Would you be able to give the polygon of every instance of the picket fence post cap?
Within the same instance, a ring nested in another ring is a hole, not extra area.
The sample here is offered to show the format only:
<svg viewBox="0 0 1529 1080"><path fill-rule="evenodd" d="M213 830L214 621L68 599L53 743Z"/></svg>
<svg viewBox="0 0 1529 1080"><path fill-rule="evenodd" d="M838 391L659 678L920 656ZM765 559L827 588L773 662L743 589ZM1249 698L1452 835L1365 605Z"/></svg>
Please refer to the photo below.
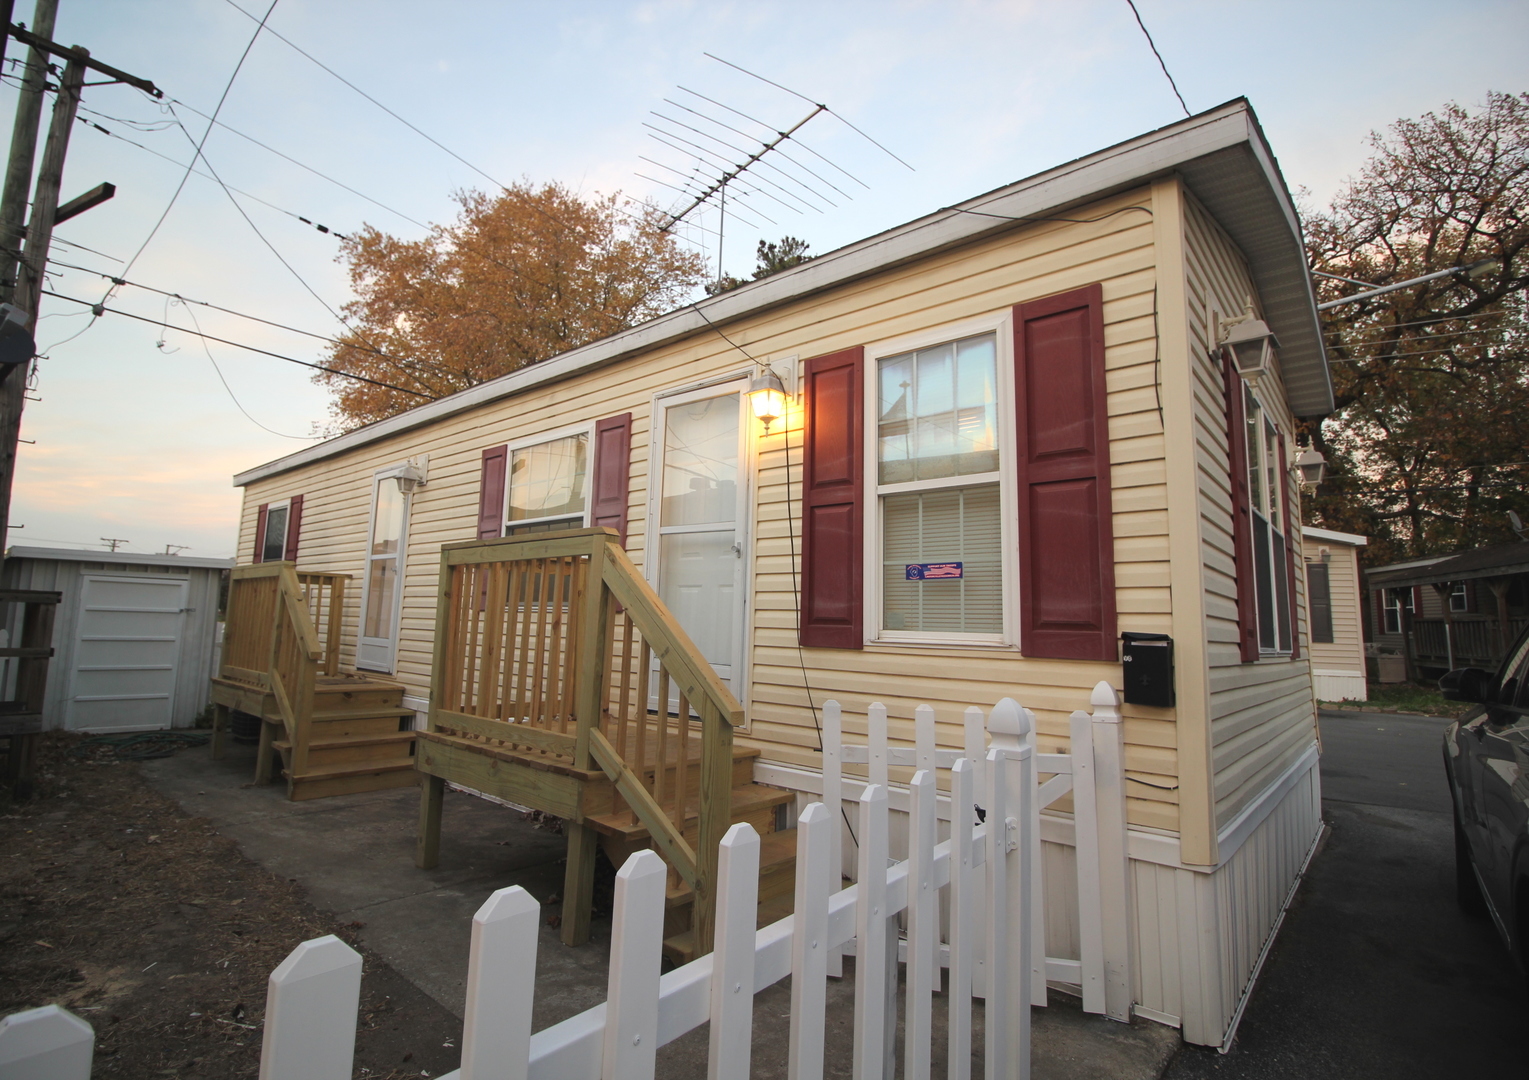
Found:
<svg viewBox="0 0 1529 1080"><path fill-rule="evenodd" d="M487 925L530 912L540 912L540 903L519 885L496 890L479 908L473 918L474 923Z"/></svg>
<svg viewBox="0 0 1529 1080"><path fill-rule="evenodd" d="M751 843L756 846L760 843L759 835L752 825L747 822L736 822L729 828L719 844L730 849L745 846Z"/></svg>
<svg viewBox="0 0 1529 1080"><path fill-rule="evenodd" d="M629 881L648 877L657 874L667 875L667 865L657 853L650 849L643 849L635 852L626 859L617 873L618 878Z"/></svg>
<svg viewBox="0 0 1529 1080"><path fill-rule="evenodd" d="M1031 733L1032 727L1030 712L1013 699L1006 696L998 702L989 715L987 726L989 731L996 735L1012 735L1022 737Z"/></svg>
<svg viewBox="0 0 1529 1080"><path fill-rule="evenodd" d="M0 1068L27 1063L42 1064L37 1060L45 1055L58 1058L48 1064L61 1065L70 1056L69 1051L73 1049L86 1069L76 1075L86 1076L93 1051L94 1033L91 1025L73 1013L54 1004L15 1013L0 1020Z"/></svg>
<svg viewBox="0 0 1529 1080"><path fill-rule="evenodd" d="M1091 694L1090 703L1097 707L1118 708L1121 702L1120 695L1111 684L1106 681L1100 681L1095 686Z"/></svg>
<svg viewBox="0 0 1529 1080"><path fill-rule="evenodd" d="M797 817L799 827L805 824L809 825L820 821L829 819L830 813L826 805L820 801L811 802Z"/></svg>
<svg viewBox="0 0 1529 1080"><path fill-rule="evenodd" d="M360 965L362 961L361 955L335 935L327 935L300 943L271 974L270 982L280 985L298 979L310 978L352 966Z"/></svg>

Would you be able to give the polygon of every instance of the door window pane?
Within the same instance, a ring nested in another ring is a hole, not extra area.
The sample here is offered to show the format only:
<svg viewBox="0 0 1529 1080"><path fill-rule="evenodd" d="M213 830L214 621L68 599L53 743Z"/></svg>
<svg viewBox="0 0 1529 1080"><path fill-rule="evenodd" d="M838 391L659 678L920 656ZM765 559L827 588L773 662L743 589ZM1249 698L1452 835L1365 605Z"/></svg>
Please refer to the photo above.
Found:
<svg viewBox="0 0 1529 1080"><path fill-rule="evenodd" d="M281 561L283 557L289 510L287 506L268 509L261 556L262 561L267 562Z"/></svg>
<svg viewBox="0 0 1529 1080"><path fill-rule="evenodd" d="M999 485L987 485L888 495L882 499L883 585L883 628L887 630L935 633L999 634L1003 633L1001 512ZM908 564L962 562L962 577L933 580L907 580Z"/></svg>
<svg viewBox="0 0 1529 1080"><path fill-rule="evenodd" d="M660 526L731 523L736 521L740 418L738 394L730 394L667 408L666 418Z"/></svg>
<svg viewBox="0 0 1529 1080"><path fill-rule="evenodd" d="M552 517L581 517L585 509L587 461L587 436L581 433L513 451L509 464L508 519L512 522Z"/></svg>
<svg viewBox="0 0 1529 1080"><path fill-rule="evenodd" d="M397 559L393 557L375 558L370 561L367 595L367 603L362 636L370 638L392 638L392 617L397 576Z"/></svg>
<svg viewBox="0 0 1529 1080"><path fill-rule="evenodd" d="M370 551L371 555L388 555L398 553L403 520L404 498L395 480L389 478L378 481L372 540Z"/></svg>
<svg viewBox="0 0 1529 1080"><path fill-rule="evenodd" d="M878 447L880 483L885 484L981 474L998 471L998 446L995 335L987 334L883 359L879 364Z"/></svg>

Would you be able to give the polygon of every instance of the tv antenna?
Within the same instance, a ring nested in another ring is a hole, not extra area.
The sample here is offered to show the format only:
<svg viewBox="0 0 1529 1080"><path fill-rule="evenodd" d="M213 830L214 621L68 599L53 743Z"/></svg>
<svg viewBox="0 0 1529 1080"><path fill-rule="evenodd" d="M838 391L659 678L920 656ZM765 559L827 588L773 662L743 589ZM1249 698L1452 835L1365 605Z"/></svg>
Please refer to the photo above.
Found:
<svg viewBox="0 0 1529 1080"><path fill-rule="evenodd" d="M762 204L768 200L771 213L825 213L839 205L838 199L851 200L855 184L869 191L869 185L804 142L797 133L822 114L832 114L861 137L909 169L913 167L826 105L709 52L704 56L810 104L812 110L788 126L780 127L690 88L677 87L686 100L663 99L670 112L650 111L657 123L645 121L650 138L687 158L683 168L645 155L640 159L673 175L668 181L640 173L640 178L675 191L682 200L659 228L668 233L683 222L714 234L718 242L718 279L723 278L722 256L729 211L738 222L760 229L755 217L777 225ZM707 205L718 210L718 228L712 231L687 219ZM788 143L803 154L795 156L785 148Z"/></svg>

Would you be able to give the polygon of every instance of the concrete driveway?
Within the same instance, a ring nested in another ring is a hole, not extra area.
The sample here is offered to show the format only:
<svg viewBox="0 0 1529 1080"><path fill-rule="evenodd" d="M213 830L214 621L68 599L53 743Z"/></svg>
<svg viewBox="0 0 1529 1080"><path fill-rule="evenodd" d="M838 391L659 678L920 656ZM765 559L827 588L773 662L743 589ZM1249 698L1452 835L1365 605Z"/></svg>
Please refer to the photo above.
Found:
<svg viewBox="0 0 1529 1080"><path fill-rule="evenodd" d="M1455 906L1451 810L1441 759L1441 735L1448 722L1432 718L1334 711L1321 713L1324 816L1331 830L1312 864L1262 972L1229 1054L1184 1047L1165 1074L1170 1080L1308 1077L1376 1078L1529 1077L1529 999L1491 923L1465 918Z"/></svg>

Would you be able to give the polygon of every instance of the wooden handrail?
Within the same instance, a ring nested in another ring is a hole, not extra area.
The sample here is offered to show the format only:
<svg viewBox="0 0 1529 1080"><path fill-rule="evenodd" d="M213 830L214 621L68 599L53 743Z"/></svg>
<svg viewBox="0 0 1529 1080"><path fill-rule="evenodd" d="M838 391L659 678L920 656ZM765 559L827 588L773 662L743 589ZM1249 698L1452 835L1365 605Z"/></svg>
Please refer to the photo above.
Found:
<svg viewBox="0 0 1529 1080"><path fill-rule="evenodd" d="M593 528L443 545L429 730L525 747L527 753L557 753L576 771L602 770L678 876L694 888L696 946L709 952L713 935L718 846L731 822L732 732L744 719L740 704L628 556L613 529ZM576 944L587 938L589 889L595 848L589 829L578 816L568 821L569 861L565 898L585 900L564 909L564 940ZM698 831L692 844L684 830L698 811ZM699 798L691 787L699 765ZM693 731L699 726L699 754Z"/></svg>
<svg viewBox="0 0 1529 1080"><path fill-rule="evenodd" d="M291 611L294 626L311 658L321 660L323 674L338 675L345 585L351 575L298 570L292 562L271 562L235 567L230 571L230 589L219 677L248 681L249 671L269 672L268 660L277 609L294 605L302 609L302 617Z"/></svg>

